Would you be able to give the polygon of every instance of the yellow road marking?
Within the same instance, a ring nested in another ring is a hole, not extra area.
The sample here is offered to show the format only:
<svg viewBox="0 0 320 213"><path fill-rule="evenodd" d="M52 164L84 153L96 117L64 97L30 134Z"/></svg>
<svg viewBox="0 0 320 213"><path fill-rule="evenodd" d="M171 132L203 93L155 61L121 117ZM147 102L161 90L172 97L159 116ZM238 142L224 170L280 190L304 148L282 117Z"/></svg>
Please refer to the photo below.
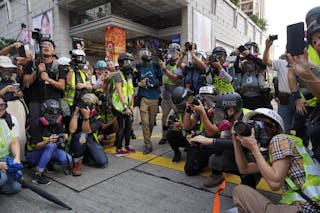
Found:
<svg viewBox="0 0 320 213"><path fill-rule="evenodd" d="M142 152L138 151L134 152L136 153L131 153L125 156L125 157L136 160L144 162L148 162L150 164L159 166L172 169L179 171L184 172L185 161L181 161L180 162L176 164L172 163L171 159L166 157L150 154L144 155ZM262 178L258 184L256 189L272 192L278 194L282 194L282 190L275 191L271 191L271 190L268 186L265 180ZM241 180L239 176L227 173L224 173L227 182L236 184L240 184ZM112 145L107 145L104 150L109 154L115 154L115 147L111 146ZM199 174L202 176L208 177L211 173L211 172L208 167L206 170ZM152 138L156 138L162 136L159 134L157 135L153 135ZM140 138L139 136L138 139Z"/></svg>

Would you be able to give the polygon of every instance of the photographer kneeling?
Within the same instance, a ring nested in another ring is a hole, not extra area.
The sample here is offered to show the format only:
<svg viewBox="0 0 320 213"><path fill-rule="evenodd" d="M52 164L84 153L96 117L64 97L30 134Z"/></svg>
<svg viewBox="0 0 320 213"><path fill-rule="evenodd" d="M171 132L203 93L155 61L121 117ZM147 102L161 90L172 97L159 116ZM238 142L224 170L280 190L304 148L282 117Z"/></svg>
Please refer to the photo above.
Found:
<svg viewBox="0 0 320 213"><path fill-rule="evenodd" d="M278 134L284 132L284 125L281 117L275 112L269 109L263 108L259 108L245 115L243 120L245 123L237 124L245 128L239 128L247 131L234 132L233 137L233 142L235 153L236 162L239 169L240 173L245 174L260 173L272 190L278 190L282 186L284 193L280 204L274 204L257 191L249 187L243 185L239 185L234 188L233 195L234 204L238 208L239 212L274 212L319 212L319 198L320 192L319 188L320 182L320 166L318 162L310 157L307 148L304 147L300 138L290 135ZM249 149L253 155L255 162L248 162L244 156L243 148ZM266 147L270 158L268 163L260 151L260 147ZM264 136L259 140L255 139L262 134ZM247 123L251 123L249 129ZM246 134L241 133L246 132Z"/></svg>
<svg viewBox="0 0 320 213"><path fill-rule="evenodd" d="M51 162L60 165L68 165L72 160L71 156L58 147L65 148L65 141L67 138L67 134L63 134L63 130L62 119L59 102L53 99L47 99L42 105L42 117L33 120L30 126L30 135L31 137L27 146L27 152L26 157L28 162L32 164L37 164L36 172L34 174L32 182L38 184L42 184L46 185L51 183L43 174L44 171L47 166L47 164Z"/></svg>
<svg viewBox="0 0 320 213"><path fill-rule="evenodd" d="M84 156L88 153L89 162L98 167L104 167L108 163L108 159L103 147L99 144L98 139L98 131L102 126L102 121L98 114L96 108L96 104L98 103L98 99L93 93L89 93L82 96L81 100L77 107L76 107L70 123L69 128L70 134L73 134L71 145L71 151L73 158L74 163L72 173L73 176L81 176L81 167Z"/></svg>

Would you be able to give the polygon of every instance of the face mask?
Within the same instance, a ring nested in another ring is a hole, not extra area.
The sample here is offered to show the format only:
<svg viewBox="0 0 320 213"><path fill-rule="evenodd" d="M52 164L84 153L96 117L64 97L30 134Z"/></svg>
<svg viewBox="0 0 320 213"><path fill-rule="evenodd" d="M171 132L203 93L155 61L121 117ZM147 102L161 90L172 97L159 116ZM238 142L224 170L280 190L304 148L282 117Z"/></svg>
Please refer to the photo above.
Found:
<svg viewBox="0 0 320 213"><path fill-rule="evenodd" d="M4 70L2 73L1 78L2 76L2 80L7 81L9 81L13 74L13 72L9 70Z"/></svg>
<svg viewBox="0 0 320 213"><path fill-rule="evenodd" d="M97 113L96 109L94 107L90 112L89 118L90 117L92 117L96 115Z"/></svg>

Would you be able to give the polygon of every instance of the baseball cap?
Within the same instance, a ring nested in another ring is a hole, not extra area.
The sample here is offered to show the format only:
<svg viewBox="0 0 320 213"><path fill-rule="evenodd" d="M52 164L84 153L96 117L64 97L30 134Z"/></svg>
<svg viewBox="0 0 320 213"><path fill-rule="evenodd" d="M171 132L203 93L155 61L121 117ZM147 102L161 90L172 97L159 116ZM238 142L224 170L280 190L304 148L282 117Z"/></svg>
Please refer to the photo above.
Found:
<svg viewBox="0 0 320 213"><path fill-rule="evenodd" d="M7 68L17 68L17 66L13 64L10 58L6 56L0 56L0 67Z"/></svg>

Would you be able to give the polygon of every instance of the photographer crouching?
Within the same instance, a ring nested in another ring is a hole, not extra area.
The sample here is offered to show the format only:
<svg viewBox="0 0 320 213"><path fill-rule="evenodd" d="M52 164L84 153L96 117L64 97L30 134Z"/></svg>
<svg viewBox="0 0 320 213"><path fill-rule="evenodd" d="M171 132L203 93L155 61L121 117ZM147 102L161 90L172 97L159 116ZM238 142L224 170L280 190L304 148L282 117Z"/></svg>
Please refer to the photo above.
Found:
<svg viewBox="0 0 320 213"><path fill-rule="evenodd" d="M98 131L102 126L102 121L97 112L96 107L98 103L98 99L93 93L89 93L82 96L80 101L76 107L71 119L69 127L69 131L72 135L71 147L71 151L73 158L74 163L72 173L73 176L80 176L82 173L81 168L84 157L89 161L89 163L97 167L104 167L108 163L108 159L106 154L103 148L99 143L98 138Z"/></svg>
<svg viewBox="0 0 320 213"><path fill-rule="evenodd" d="M267 212L319 212L319 198L320 192L319 188L320 182L320 166L318 162L310 157L308 150L304 147L301 139L292 135L278 134L284 132L284 126L282 118L275 112L266 108L259 108L246 115L243 119L244 123L240 123L238 130L233 132L233 142L236 162L239 169L240 173L245 174L260 173L272 190L277 190L282 187L284 193L280 202L281 204L274 204L268 199L252 188L243 185L239 185L234 188L233 195L233 199L234 203L240 212ZM243 148L249 149L253 155L255 162L248 162L244 156ZM259 147L263 147L267 149L270 157L269 161L266 161L261 152ZM259 140L257 140L257 133L265 135Z"/></svg>
<svg viewBox="0 0 320 213"><path fill-rule="evenodd" d="M27 148L27 152L26 156L28 163L36 164L37 166L35 173L33 177L32 182L36 184L47 185L51 182L45 177L44 172L48 164L48 163L52 163L65 166L69 164L72 160L71 156L64 151L65 145L65 141L67 138L67 134L64 134L62 122L62 119L59 102L53 99L47 99L42 105L42 115L36 119L33 120L30 127L30 134L31 138L28 142Z"/></svg>

